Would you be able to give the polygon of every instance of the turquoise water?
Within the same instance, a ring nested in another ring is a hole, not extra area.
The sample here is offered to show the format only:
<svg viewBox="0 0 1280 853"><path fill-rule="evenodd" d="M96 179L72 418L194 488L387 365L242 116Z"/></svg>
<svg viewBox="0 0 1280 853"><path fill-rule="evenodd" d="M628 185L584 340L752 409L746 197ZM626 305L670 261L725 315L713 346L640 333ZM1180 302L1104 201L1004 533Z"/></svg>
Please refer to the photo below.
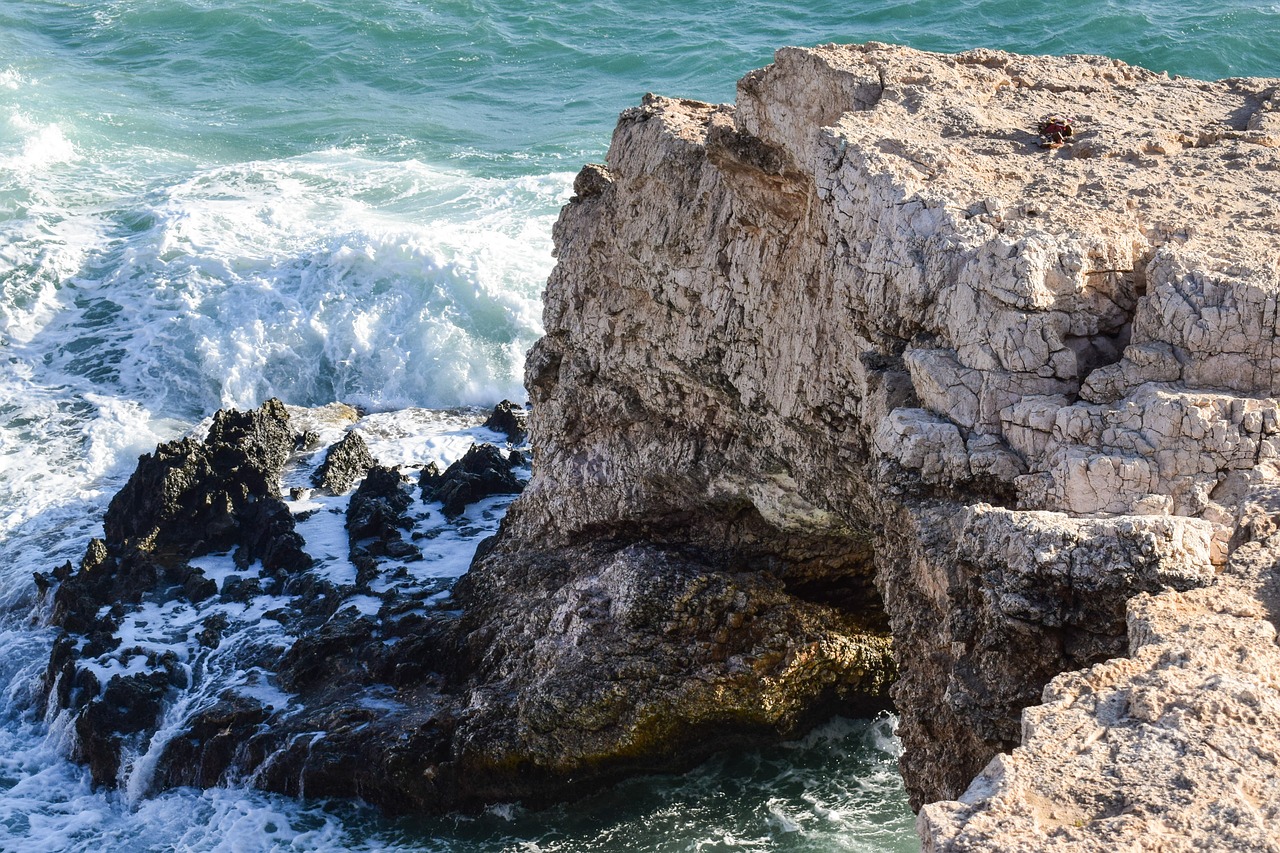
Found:
<svg viewBox="0 0 1280 853"><path fill-rule="evenodd" d="M31 573L78 556L136 457L223 405L250 406L273 394L300 405L342 399L374 410L490 403L520 396L522 355L540 333L540 293L551 264L550 227L581 163L602 159L616 115L648 92L731 101L736 80L783 45L878 40L949 52L982 45L1032 53L1100 53L1188 77L1280 74L1280 3L939 0L799 2L439 0L4 0L0 5L0 683L0 850L143 849L907 850L914 845L885 723L835 723L804 744L716 763L688 777L654 781L535 816L508 804L483 817L411 826L381 822L348 805L296 804L246 791L174 792L138 803L89 790L83 772L65 761L66 735L57 722L32 718L31 693L52 639L34 602Z"/></svg>

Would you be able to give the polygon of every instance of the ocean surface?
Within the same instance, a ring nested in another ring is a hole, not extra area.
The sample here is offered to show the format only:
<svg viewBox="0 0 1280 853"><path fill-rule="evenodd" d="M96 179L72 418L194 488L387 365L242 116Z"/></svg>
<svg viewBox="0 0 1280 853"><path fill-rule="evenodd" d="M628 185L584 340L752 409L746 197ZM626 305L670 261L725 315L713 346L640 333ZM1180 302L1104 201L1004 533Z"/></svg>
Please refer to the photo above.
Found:
<svg viewBox="0 0 1280 853"><path fill-rule="evenodd" d="M846 0L842 2L658 0L0 0L0 851L337 850L528 851L918 850L897 772L893 719L832 721L799 743L720 758L686 776L639 779L584 801L537 813L503 803L478 816L391 822L356 804L286 800L239 787L148 794L146 756L138 756L118 792L94 791L81 767L69 763L66 720L36 716L33 695L53 639L31 575L79 557L139 454L190 431L221 406L253 407L271 395L303 407L343 400L375 414L364 424L384 462L448 462L480 435L463 407L520 399L522 356L540 332L540 292L552 264L550 228L581 164L602 159L617 114L648 92L731 101L737 77L768 62L776 46L876 40L947 51L983 46L1035 53L1100 53L1192 78L1280 74L1280 4L1271 0ZM455 577L505 506L497 501L467 530L449 530L425 508L422 523L442 526L436 578ZM340 531L315 529L316 549L340 542ZM181 614L152 614L151 626L182 627Z"/></svg>

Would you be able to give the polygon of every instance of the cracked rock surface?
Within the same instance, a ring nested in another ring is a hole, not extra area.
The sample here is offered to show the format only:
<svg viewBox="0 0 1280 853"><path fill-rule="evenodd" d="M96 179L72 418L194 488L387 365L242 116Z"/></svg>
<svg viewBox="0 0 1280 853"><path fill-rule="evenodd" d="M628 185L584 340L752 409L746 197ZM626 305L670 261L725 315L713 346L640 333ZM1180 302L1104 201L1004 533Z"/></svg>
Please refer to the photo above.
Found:
<svg viewBox="0 0 1280 853"><path fill-rule="evenodd" d="M734 106L650 96L621 116L605 163L585 167L554 231L559 261L546 289L545 328L526 365L535 476L467 581L497 589L551 554L604 576L612 559L590 551L605 540L631 548L694 548L780 580L792 594L892 632L904 775L915 806L933 802L920 823L929 850L1119 849L1148 832L1165 831L1171 849L1239 845L1274 850L1277 677L1273 614L1260 597L1274 573L1277 454L1280 137L1275 79L1179 80L1100 57L1032 58L979 49L952 57L872 44L779 50L773 64L742 79ZM1047 113L1072 115L1076 134L1057 150L1039 149L1035 125Z"/></svg>
<svg viewBox="0 0 1280 853"><path fill-rule="evenodd" d="M361 797L393 811L433 811L521 799L536 806L632 773L683 769L717 749L795 735L822 716L894 703L901 719L902 770L928 851L1277 849L1280 706L1277 563L1280 558L1280 429L1276 323L1280 321L1280 131L1276 80L1180 81L1100 57L1032 58L982 50L949 56L875 44L787 50L740 82L735 106L649 96L621 116L605 163L584 168L554 230L558 260L545 292L545 333L526 361L533 478L455 588L416 573L432 540L414 524L426 517L397 467L370 466L353 438L336 460L330 498L345 507L350 569L314 564L296 530L326 516L289 513L279 482L292 450L357 418L344 408L292 417L276 400L254 413L219 413L206 440L173 442L144 457L81 565L40 577L62 631L45 678L50 702L75 714L82 756L100 784L119 782L189 678L178 657L123 643L121 635L218 597L218 613L181 627L202 650L244 644L245 690L210 694L159 754L154 788L238 780L285 793ZM458 490L507 473L525 457L486 450L454 471ZM1076 133L1058 150L1039 149L1036 123L1047 113L1071 115ZM214 552L232 555L219 585L194 563ZM278 620L290 643L250 631ZM434 461L419 474L424 488L444 482ZM104 684L94 662L120 663Z"/></svg>

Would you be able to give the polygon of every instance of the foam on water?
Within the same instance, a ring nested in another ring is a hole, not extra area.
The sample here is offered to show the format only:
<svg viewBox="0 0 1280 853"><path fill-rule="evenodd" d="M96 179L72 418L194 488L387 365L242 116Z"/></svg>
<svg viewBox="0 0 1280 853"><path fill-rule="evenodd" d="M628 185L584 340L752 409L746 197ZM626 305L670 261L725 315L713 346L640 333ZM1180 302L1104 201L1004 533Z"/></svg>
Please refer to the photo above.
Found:
<svg viewBox="0 0 1280 853"><path fill-rule="evenodd" d="M64 714L41 721L30 716L52 637L48 630L20 629L13 611L0 638L0 674L9 686L0 737L0 850L19 839L48 850L443 850L602 850L659 848L674 844L695 849L787 849L787 838L817 839L853 828L865 840L865 799L879 802L877 837L909 842L833 848L860 850L911 849L909 813L903 811L888 719L876 724L837 722L772 756L748 754L744 765L726 768L715 762L687 777L640 780L586 805L532 813L510 803L480 817L395 822L352 804L311 805L242 788L154 793L151 778L169 740L182 731L186 720L231 691L255 698L287 717L294 698L274 685L271 674L242 662L262 659L260 650L290 644L294 638L270 613L291 607L290 595L273 593L259 566L237 567L230 555L211 555L191 561L221 590L234 578L260 580L267 590L241 603L214 596L198 603L157 599L125 607L118 647L85 664L103 688L112 676L143 672L149 662L167 656L186 681L167 705L156 735L125 750L116 792L92 792L83 769L64 761L74 737ZM410 508L411 538L422 550L421 560L384 560L369 592L358 592L347 552L345 509L350 496L299 495L289 503L316 564L309 570L333 583L342 599L335 612L380 613L387 592L418 597L424 609L438 606L453 580L465 571L478 541L494 531L511 497L493 497L471 506L461 518L451 520L417 496ZM369 415L346 428L360 431L379 462L413 469L431 461L446 467L477 441L498 441L503 437L479 426L482 410L410 410ZM300 457L285 476L285 493L307 483L324 450ZM320 425L328 443L345 432L332 413L299 413L299 424ZM803 773L794 755L838 754L839 764ZM212 646L200 636L216 615L225 626ZM831 788L830 773L851 777L845 788ZM146 846L136 846L136 832L146 826Z"/></svg>
<svg viewBox="0 0 1280 853"><path fill-rule="evenodd" d="M38 125L21 113L10 114L8 123L10 131L22 139L20 154L0 159L0 169L6 169L21 173L45 168L53 164L72 162L76 157L76 150L57 124Z"/></svg>
<svg viewBox="0 0 1280 853"><path fill-rule="evenodd" d="M539 292L550 265L549 225L572 180L567 174L484 180L411 161L381 164L355 151L324 151L285 161L257 162L206 170L181 183L152 190L142 199L119 200L123 210L97 215L67 243L66 258L12 257L13 279L30 278L28 298L8 300L13 355L39 361L43 372L71 381L114 384L158 409L177 403L249 406L272 394L303 405L339 398L388 409L418 402L447 405L518 395L522 353L540 332ZM31 226L47 244L58 229L71 232L71 214L46 213Z"/></svg>

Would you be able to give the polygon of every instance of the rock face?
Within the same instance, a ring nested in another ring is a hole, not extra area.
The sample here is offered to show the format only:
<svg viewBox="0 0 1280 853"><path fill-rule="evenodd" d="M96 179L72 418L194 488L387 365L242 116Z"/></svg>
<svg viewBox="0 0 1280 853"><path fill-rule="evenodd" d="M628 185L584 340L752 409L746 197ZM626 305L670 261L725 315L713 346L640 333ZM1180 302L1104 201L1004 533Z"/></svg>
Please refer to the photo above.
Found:
<svg viewBox="0 0 1280 853"><path fill-rule="evenodd" d="M902 718L903 772L915 805L967 795L961 805L929 807L921 824L931 849L1114 849L1166 819L1188 797L1202 802L1166 827L1205 840L1234 819L1245 847L1276 828L1274 717L1277 704L1273 614L1257 596L1274 559L1271 512L1252 495L1275 487L1279 444L1276 327L1280 247L1280 120L1276 80L1181 81L1099 57L1033 58L982 50L948 57L874 44L779 50L774 64L743 78L734 107L652 96L621 117L605 164L585 167L554 231L559 261L546 289L545 334L526 362L535 477L466 583L496 590L567 554L593 578L607 576L615 553L596 554L592 543L623 542L626 554L691 547L761 571L793 594L867 626L887 618L900 674L891 694ZM1059 150L1040 149L1035 126L1051 112L1072 116L1076 134ZM1072 798L1053 785L1077 771L1086 779Z"/></svg>
<svg viewBox="0 0 1280 853"><path fill-rule="evenodd" d="M1129 605L1130 656L1059 676L1046 686L1041 705L1024 711L1020 748L994 758L958 801L926 805L918 819L926 850L1196 850L1280 850L1280 771L1276 757L1280 727L1279 656L1274 621L1280 599L1275 569L1280 537L1238 547L1225 574L1210 588L1134 598Z"/></svg>
<svg viewBox="0 0 1280 853"><path fill-rule="evenodd" d="M215 697L168 746L156 784L213 784L233 772L273 791L362 797L395 810L433 810L517 798L540 803L633 771L682 768L717 748L796 733L820 715L884 704L887 684L901 719L904 776L929 850L1118 850L1159 837L1164 848L1272 849L1280 820L1275 568L1280 554L1280 358L1275 327L1280 290L1280 104L1275 80L1182 81L1098 57L1032 58L981 50L947 57L876 44L787 50L740 82L735 107L651 96L621 117L605 164L585 167L554 231L559 262L546 288L545 331L526 363L534 476L443 609L422 610L429 591L389 587L388 560L414 560L402 474L374 466L346 509L356 590L378 606L341 609L332 582L298 574L288 604L271 611L297 638L287 650L263 646L258 668L306 709L285 715L243 693ZM189 532L169 532L178 514L150 510L152 489L125 489L106 529L78 572L58 570L57 614L69 634L55 650L49 683L60 705L102 716L101 782L120 743L148 735L120 707L155 714L181 669L159 657L120 682L96 686L73 661L117 631L103 591L180 588L191 601L213 592L182 560L214 542L287 572L301 558L258 484L273 488L278 427L225 414L215 431L240 430L251 459L213 448L158 452L136 475L198 498ZM512 456L480 451L450 479L428 467L421 483L442 500L510 471ZM1040 149L1036 126L1050 112L1072 116L1076 133L1060 149ZM226 580L217 594L253 602L252 580ZM240 472L248 485L223 486L211 459Z"/></svg>

